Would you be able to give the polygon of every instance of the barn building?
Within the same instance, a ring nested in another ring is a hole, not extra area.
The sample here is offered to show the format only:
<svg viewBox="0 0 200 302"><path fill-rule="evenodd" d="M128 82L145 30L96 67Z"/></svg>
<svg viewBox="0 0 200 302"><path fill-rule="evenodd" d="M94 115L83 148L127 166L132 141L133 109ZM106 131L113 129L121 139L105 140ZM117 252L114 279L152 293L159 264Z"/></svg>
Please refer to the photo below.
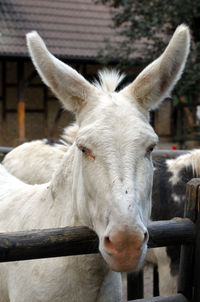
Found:
<svg viewBox="0 0 200 302"><path fill-rule="evenodd" d="M0 0L0 118L0 145L9 146L14 146L24 141L46 137L58 137L62 132L63 127L73 121L74 117L70 112L63 111L59 103L47 88L41 81L31 62L27 51L25 37L26 33L33 30L37 30L42 37L52 53L65 62L72 66L87 78L92 79L96 73L102 66L99 61L99 57L100 53L105 46L105 41L109 39L113 43L117 43L119 38L112 26L111 12L108 8L100 4L96 4L94 0L67 0L69 1L58 0L55 2L48 0ZM171 128L170 124L171 102L165 102L164 106L154 115L154 122L156 130L166 143L171 139ZM132 76L135 77L137 73L137 69L133 69Z"/></svg>

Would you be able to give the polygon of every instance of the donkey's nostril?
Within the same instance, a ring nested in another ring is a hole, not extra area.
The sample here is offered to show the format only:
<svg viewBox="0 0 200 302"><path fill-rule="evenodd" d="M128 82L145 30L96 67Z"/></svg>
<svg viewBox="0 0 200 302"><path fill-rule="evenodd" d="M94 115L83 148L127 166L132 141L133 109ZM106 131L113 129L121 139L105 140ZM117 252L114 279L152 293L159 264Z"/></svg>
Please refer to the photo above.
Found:
<svg viewBox="0 0 200 302"><path fill-rule="evenodd" d="M112 253L115 248L112 242L111 241L109 236L105 236L104 239L104 244L107 249L108 253Z"/></svg>
<svg viewBox="0 0 200 302"><path fill-rule="evenodd" d="M112 245L111 241L109 237L110 236L105 236L104 241L105 246L108 248L111 246L109 245Z"/></svg>
<svg viewBox="0 0 200 302"><path fill-rule="evenodd" d="M104 241L105 239L105 243L110 243L110 240L108 236L105 236Z"/></svg>

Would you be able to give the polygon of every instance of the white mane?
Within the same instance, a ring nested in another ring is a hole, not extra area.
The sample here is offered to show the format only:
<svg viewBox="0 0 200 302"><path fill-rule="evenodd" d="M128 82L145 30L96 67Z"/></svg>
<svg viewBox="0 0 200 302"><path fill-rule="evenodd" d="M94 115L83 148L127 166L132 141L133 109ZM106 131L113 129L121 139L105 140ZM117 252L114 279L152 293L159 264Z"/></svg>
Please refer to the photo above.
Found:
<svg viewBox="0 0 200 302"><path fill-rule="evenodd" d="M177 184L179 180L179 174L182 169L185 168L191 167L194 177L199 177L200 175L200 150L193 150L193 151L186 154L180 156L175 159L171 159L167 160L167 165L169 170L172 174L172 176L170 179L173 185Z"/></svg>
<svg viewBox="0 0 200 302"><path fill-rule="evenodd" d="M121 74L120 72L116 70L111 70L105 69L98 72L98 80L95 80L93 83L94 86L104 91L105 92L114 92L120 83L121 83L125 76L125 74Z"/></svg>
<svg viewBox="0 0 200 302"><path fill-rule="evenodd" d="M75 121L72 125L68 126L63 129L63 132L61 136L61 142L65 144L63 145L72 145L74 143L79 127L77 123Z"/></svg>

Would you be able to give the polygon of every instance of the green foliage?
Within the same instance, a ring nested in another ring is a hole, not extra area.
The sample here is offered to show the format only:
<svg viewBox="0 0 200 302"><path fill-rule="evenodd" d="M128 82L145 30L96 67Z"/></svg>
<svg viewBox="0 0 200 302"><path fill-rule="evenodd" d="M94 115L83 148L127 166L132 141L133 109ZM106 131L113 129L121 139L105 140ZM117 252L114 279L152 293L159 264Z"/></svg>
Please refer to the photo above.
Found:
<svg viewBox="0 0 200 302"><path fill-rule="evenodd" d="M192 36L191 52L189 58L183 77L176 89L177 95L189 95L196 97L200 92L200 6L200 0L170 0L166 1L154 0L97 0L100 2L112 8L113 20L113 26L122 37L121 41L114 46L112 42L107 41L107 46L103 53L102 59L106 62L112 61L115 57L120 63L120 67L124 67L134 65L138 62L143 62L148 63L157 57L161 54L174 31L179 24L184 23L190 27ZM142 43L139 42L142 38Z"/></svg>

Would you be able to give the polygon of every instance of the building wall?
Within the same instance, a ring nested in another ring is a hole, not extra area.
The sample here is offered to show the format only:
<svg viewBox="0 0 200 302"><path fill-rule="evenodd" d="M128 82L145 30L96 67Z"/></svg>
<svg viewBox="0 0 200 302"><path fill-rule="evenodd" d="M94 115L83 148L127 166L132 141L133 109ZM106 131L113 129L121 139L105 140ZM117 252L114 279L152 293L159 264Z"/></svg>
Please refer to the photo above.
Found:
<svg viewBox="0 0 200 302"><path fill-rule="evenodd" d="M160 106L159 108L160 109L155 111L155 121L154 126L156 133L163 137L167 137L171 136L171 122L172 100L170 99L166 99Z"/></svg>
<svg viewBox="0 0 200 302"><path fill-rule="evenodd" d="M25 117L25 136L26 140L31 140L46 137L50 137L58 138L61 133L63 128L74 120L74 115L67 111L63 112L57 125L54 124L56 116L61 107L59 102L53 95L49 89L48 94L49 99L47 103L48 116L46 125L43 113L32 113L26 112ZM14 146L20 143L17 139L18 137L18 132L17 113L7 113L5 122L2 118L2 99L0 99L0 145L9 146ZM7 109L16 109L18 102L17 73L17 66L16 62L6 62L6 105ZM36 86L31 86L24 89L24 100L26 109L34 109L38 110L43 108L44 91L44 87L38 75L31 83ZM26 62L24 68L25 79L34 70L32 65L30 62ZM2 63L0 63L0 96L2 96ZM40 88L37 84L42 85Z"/></svg>
<svg viewBox="0 0 200 302"><path fill-rule="evenodd" d="M45 124L44 114L40 113L30 113L26 112L25 119L25 140L32 140L47 137L59 138L59 136L62 132L63 128L74 121L74 114L64 110L58 123L59 124L55 124L55 119L57 114L61 107L59 102L53 95L49 89L48 91L48 100L47 105L48 116L47 121ZM7 113L5 122L2 118L2 99L0 99L0 145L5 146L15 146L21 143L18 139L18 132L17 113ZM6 85L6 105L7 109L16 109L18 104L18 89L17 85L18 81L17 62L11 61L6 61L6 77L5 81ZM24 89L24 100L26 109L43 109L44 87L38 75L31 82L31 86ZM171 131L170 125L171 113L171 103L167 101L162 104L159 110L156 111L154 123L156 132L160 137L170 137ZM80 73L86 73L89 78L96 74L100 66L91 64L86 67L80 66ZM30 74L35 70L30 60L24 63L24 78L27 79ZM0 98L3 92L2 69L2 62L0 62Z"/></svg>

